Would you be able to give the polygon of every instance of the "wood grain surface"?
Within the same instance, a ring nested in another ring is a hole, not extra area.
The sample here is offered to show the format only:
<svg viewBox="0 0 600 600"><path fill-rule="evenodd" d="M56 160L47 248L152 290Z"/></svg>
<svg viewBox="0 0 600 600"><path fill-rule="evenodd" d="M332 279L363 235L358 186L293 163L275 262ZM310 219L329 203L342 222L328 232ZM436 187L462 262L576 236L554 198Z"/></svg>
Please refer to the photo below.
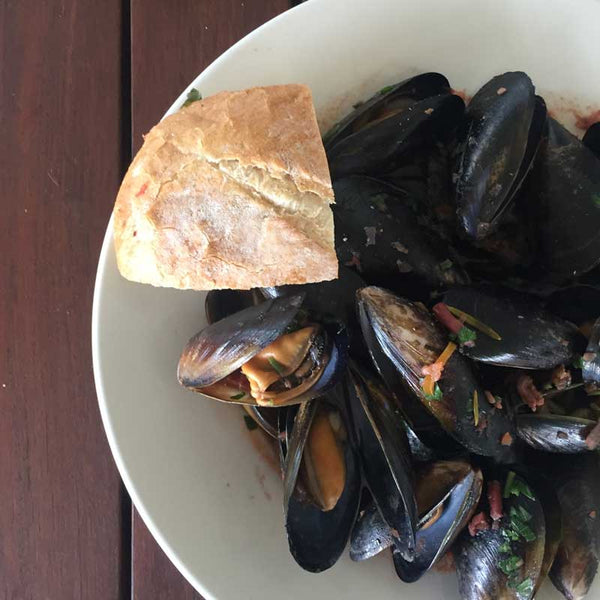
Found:
<svg viewBox="0 0 600 600"><path fill-rule="evenodd" d="M289 0L173 0L166 2L159 0L131 0L131 59L132 143L134 153L140 147L143 135L158 121L174 100L191 80L223 52L242 37L263 23L289 7ZM135 600L190 600L201 598L171 564L151 536L138 514L133 510L133 596Z"/></svg>
<svg viewBox="0 0 600 600"><path fill-rule="evenodd" d="M122 171L121 0L62 0L54 2L38 0L6 0L0 3L0 183L0 452L0 599L5 600L109 600L129 597L129 573L122 542L122 489L100 420L91 367L90 323L93 287L100 246Z"/></svg>

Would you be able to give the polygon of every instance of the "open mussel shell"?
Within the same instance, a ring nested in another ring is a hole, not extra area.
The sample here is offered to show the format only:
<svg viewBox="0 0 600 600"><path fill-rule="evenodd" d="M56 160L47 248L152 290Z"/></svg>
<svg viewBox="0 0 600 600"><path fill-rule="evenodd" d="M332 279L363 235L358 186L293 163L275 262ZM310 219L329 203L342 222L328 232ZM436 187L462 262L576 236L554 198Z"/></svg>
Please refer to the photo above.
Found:
<svg viewBox="0 0 600 600"><path fill-rule="evenodd" d="M319 395L334 385L345 369L347 346L346 329L341 323L320 318L301 310L302 294L267 301L234 314L208 326L189 341L180 358L178 369L179 382L186 387L222 401L269 406L279 406L307 401Z"/></svg>
<svg viewBox="0 0 600 600"><path fill-rule="evenodd" d="M332 405L320 399L302 405L296 410L294 406L288 409L288 415L281 420L283 429L280 433L280 446L284 480L284 506L286 530L291 554L302 568L311 572L321 572L333 566L345 549L357 514L360 500L361 477L359 464L349 439L344 413Z"/></svg>
<svg viewBox="0 0 600 600"><path fill-rule="evenodd" d="M191 338L181 356L178 367L178 378L181 384L190 388L202 388L213 384L229 375L282 335L296 316L303 300L301 294L291 297L268 301L256 306L252 306L213 323Z"/></svg>
<svg viewBox="0 0 600 600"><path fill-rule="evenodd" d="M583 144L589 148L599 159L600 157L600 122L597 122L589 127L584 136L582 140Z"/></svg>
<svg viewBox="0 0 600 600"><path fill-rule="evenodd" d="M389 527L385 522L379 511L375 503L371 502L359 515L352 531L350 543L350 558L356 562L370 559L384 550L391 547L393 543L393 538Z"/></svg>
<svg viewBox="0 0 600 600"><path fill-rule="evenodd" d="M436 139L445 139L454 131L464 112L464 102L458 96L446 93L432 96L414 103L404 110L374 123L342 139L329 150L328 155L331 174L333 179L353 174L371 174L376 175L392 171L397 168L406 157L423 148L432 145Z"/></svg>
<svg viewBox="0 0 600 600"><path fill-rule="evenodd" d="M533 179L531 203L535 210L535 218L539 231L539 245L537 257L539 265L556 279L573 278L590 270L600 263L600 171L600 159L554 119L548 118L548 138L543 142L537 157Z"/></svg>
<svg viewBox="0 0 600 600"><path fill-rule="evenodd" d="M514 197L515 193L526 174L537 150L543 126L537 123L545 119L545 106L540 102L535 128L532 124L536 102L533 84L528 76L521 72L508 72L493 78L476 93L467 107L460 137L461 149L458 159L456 183L456 199L460 230L470 237L480 239L489 234Z"/></svg>
<svg viewBox="0 0 600 600"><path fill-rule="evenodd" d="M514 439L514 426L506 411L498 409L490 405L469 361L455 352L445 366L439 384L442 398L434 399L426 397L422 388L422 368L436 362L446 345L446 339L430 313L423 305L406 300L380 288L369 287L359 291L357 298L361 325L368 345L377 346L395 367L409 389L442 427L449 434L470 451L485 456L492 456L503 462L511 461L513 453L513 446L503 444L501 440Z"/></svg>
<svg viewBox="0 0 600 600"><path fill-rule="evenodd" d="M254 421L259 428L272 438L277 438L278 434L278 411L282 409L272 408L264 408L256 405L248 404L243 404L243 407L248 416Z"/></svg>
<svg viewBox="0 0 600 600"><path fill-rule="evenodd" d="M550 572L550 579L558 590L568 599L579 600L585 596L589 590L597 572L600 556L600 466L597 452L577 457L576 461L569 457L549 457L545 466L548 473L552 478L552 484L557 494L562 514L562 539Z"/></svg>
<svg viewBox="0 0 600 600"><path fill-rule="evenodd" d="M600 392L600 318L598 318L593 325L586 349L582 359L582 376L585 383L589 384L594 391Z"/></svg>
<svg viewBox="0 0 600 600"><path fill-rule="evenodd" d="M356 443L366 484L384 520L389 527L398 550L408 561L414 557L415 545L415 532L417 524L417 508L413 485L413 471L409 446L402 419L393 403L393 399L372 381L367 381L356 369L351 368L347 378L346 386L354 427Z"/></svg>
<svg viewBox="0 0 600 600"><path fill-rule="evenodd" d="M546 414L523 414L516 417L517 433L520 439L536 450L565 454L574 454L591 450L586 444L586 437L596 424L595 421L569 416Z"/></svg>
<svg viewBox="0 0 600 600"><path fill-rule="evenodd" d="M445 293L444 302L450 307L456 308L473 317L497 333L501 340L495 339L484 333L477 332L477 339L472 347L463 347L463 353L475 360L499 366L514 367L525 369L548 369L560 364L569 364L573 358L578 335L576 327L544 309L541 302L535 298L498 287L479 286L454 288Z"/></svg>
<svg viewBox="0 0 600 600"><path fill-rule="evenodd" d="M512 481L523 486L517 496L512 494L503 499L503 516L496 525L484 530L477 531L473 536L469 530L463 531L454 547L454 554L461 600L530 600L534 595L541 573L545 549L545 521L542 505L528 485L517 476Z"/></svg>
<svg viewBox="0 0 600 600"><path fill-rule="evenodd" d="M369 283L384 283L391 284L396 280L402 287L423 288L423 294L428 294L430 287L443 287L467 283L468 276L457 263L448 245L432 230L419 223L417 215L409 205L411 200L403 192L384 182L365 176L353 176L334 181L336 203L333 207L338 257L343 264L356 264L363 278Z"/></svg>
<svg viewBox="0 0 600 600"><path fill-rule="evenodd" d="M403 581L410 583L419 580L447 551L473 515L480 498L483 481L481 471L472 468L466 461L439 461L423 467L417 474L416 493L420 516L418 529L416 535L416 552L413 561L406 561L399 552L393 551L394 564L397 574Z"/></svg>
<svg viewBox="0 0 600 600"><path fill-rule="evenodd" d="M366 101L357 105L355 109L335 125L324 137L323 142L327 151L342 139L373 123L405 110L417 101L449 91L450 85L447 79L439 73L421 73L394 85L387 86Z"/></svg>

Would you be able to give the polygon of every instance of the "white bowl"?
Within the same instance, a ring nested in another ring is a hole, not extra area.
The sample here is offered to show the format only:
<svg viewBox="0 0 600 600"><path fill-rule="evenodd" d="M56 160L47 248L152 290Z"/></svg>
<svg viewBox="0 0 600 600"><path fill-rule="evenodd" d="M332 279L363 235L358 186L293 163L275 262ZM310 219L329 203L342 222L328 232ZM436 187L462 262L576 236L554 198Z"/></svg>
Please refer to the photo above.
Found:
<svg viewBox="0 0 600 600"><path fill-rule="evenodd" d="M346 556L332 569L318 576L303 572L290 557L283 525L279 477L255 451L238 408L212 402L178 387L175 369L181 349L189 337L204 326L204 293L159 289L125 281L117 271L109 223L99 263L93 309L93 350L96 385L104 425L119 471L143 519L170 559L200 593L209 598L230 599L378 599L431 600L458 598L454 576L433 573L411 587L398 581L387 555L356 565ZM600 100L600 3L596 0L312 0L264 25L230 49L191 84L206 96L222 90L300 81L311 86L322 128L378 89L418 72L432 70L444 73L455 87L472 93L493 75L508 70L526 70L553 109L572 125L573 117L566 109L577 105L583 109ZM548 585L539 598L560 598ZM183 93L168 114L182 105ZM600 584L591 596L600 597Z"/></svg>

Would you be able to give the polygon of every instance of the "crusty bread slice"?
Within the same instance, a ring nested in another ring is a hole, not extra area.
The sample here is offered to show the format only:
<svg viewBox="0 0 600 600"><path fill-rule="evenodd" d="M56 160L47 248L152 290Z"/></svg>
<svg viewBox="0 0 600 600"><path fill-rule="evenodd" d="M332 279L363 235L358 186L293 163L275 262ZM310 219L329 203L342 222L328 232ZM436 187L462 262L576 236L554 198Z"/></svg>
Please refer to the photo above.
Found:
<svg viewBox="0 0 600 600"><path fill-rule="evenodd" d="M151 130L125 176L114 207L114 235L119 269L123 276L133 281L184 289L247 288L315 282L337 278L338 265L334 247L333 217L329 204L334 201L327 162L315 116L310 90L304 85L284 85L221 93L194 103L165 119Z"/></svg>

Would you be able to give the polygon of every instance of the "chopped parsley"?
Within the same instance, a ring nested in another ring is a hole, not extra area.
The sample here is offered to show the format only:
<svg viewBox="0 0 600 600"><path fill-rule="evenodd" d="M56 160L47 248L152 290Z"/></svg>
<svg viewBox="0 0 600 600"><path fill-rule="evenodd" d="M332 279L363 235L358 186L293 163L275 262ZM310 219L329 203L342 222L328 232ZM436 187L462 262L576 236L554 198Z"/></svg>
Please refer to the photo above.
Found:
<svg viewBox="0 0 600 600"><path fill-rule="evenodd" d="M230 397L231 400L238 400L242 398L247 394L243 391L239 393L231 396Z"/></svg>
<svg viewBox="0 0 600 600"><path fill-rule="evenodd" d="M474 342L477 338L477 333L468 327L464 325L459 331L457 337L459 344L463 345L469 342Z"/></svg>
<svg viewBox="0 0 600 600"><path fill-rule="evenodd" d="M527 521L531 520L531 515L524 509L512 507L510 513L510 524L512 531L527 542L531 542L537 539L536 535L529 525L527 525Z"/></svg>
<svg viewBox="0 0 600 600"><path fill-rule="evenodd" d="M390 91L396 86L392 85L389 85L382 88L379 93L381 95L387 94Z"/></svg>
<svg viewBox="0 0 600 600"><path fill-rule="evenodd" d="M428 400L442 401L443 395L438 383L435 383L434 389L432 394L430 394L424 393L425 398Z"/></svg>
<svg viewBox="0 0 600 600"><path fill-rule="evenodd" d="M258 428L258 426L256 422L249 416L248 415L244 415L244 421L246 426L249 431L252 431Z"/></svg>
<svg viewBox="0 0 600 600"><path fill-rule="evenodd" d="M522 566L524 562L522 558L513 555L505 559L499 561L498 565L505 575L509 576L516 571Z"/></svg>
<svg viewBox="0 0 600 600"><path fill-rule="evenodd" d="M527 484L520 479L516 478L516 474L512 471L508 473L503 495L505 499L512 495L517 497L522 494L531 500L535 500L535 496Z"/></svg>
<svg viewBox="0 0 600 600"><path fill-rule="evenodd" d="M514 588L517 593L526 597L530 597L534 590L534 584L533 579L529 577L525 579Z"/></svg>
<svg viewBox="0 0 600 600"><path fill-rule="evenodd" d="M575 355L572 362L572 366L577 369L582 369L583 367L583 359L582 355L578 354L575 354Z"/></svg>
<svg viewBox="0 0 600 600"><path fill-rule="evenodd" d="M454 264L452 260L448 259L446 259L439 264L439 266L441 270L446 271L452 268Z"/></svg>
<svg viewBox="0 0 600 600"><path fill-rule="evenodd" d="M269 356L267 360L273 369L275 371L279 374L277 375L283 376L283 375L285 371L285 367L274 358Z"/></svg>
<svg viewBox="0 0 600 600"><path fill-rule="evenodd" d="M182 108L186 107L197 101L201 100L202 99L202 95L200 93L196 88L192 88L187 94L186 99L183 103Z"/></svg>

